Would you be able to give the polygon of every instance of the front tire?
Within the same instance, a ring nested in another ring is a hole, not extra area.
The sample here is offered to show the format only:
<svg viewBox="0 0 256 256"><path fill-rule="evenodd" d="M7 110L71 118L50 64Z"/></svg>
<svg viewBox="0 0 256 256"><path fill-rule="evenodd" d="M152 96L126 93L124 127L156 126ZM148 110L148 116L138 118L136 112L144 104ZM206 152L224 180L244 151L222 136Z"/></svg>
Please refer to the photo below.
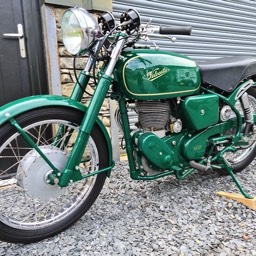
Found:
<svg viewBox="0 0 256 256"><path fill-rule="evenodd" d="M33 149L26 145L18 132L10 123L7 123L0 128L0 240L15 243L28 243L35 242L54 235L68 228L86 213L98 196L104 184L106 177L105 172L74 183L60 190L58 185L51 185L47 183L47 177L51 171L49 166ZM76 137L84 113L77 110L60 107L48 107L30 111L21 115L15 119L21 127L25 130L44 153L57 168L63 168L68 158L71 149ZM96 123L91 134L80 166L83 170L82 175L91 172L108 167L109 162L108 147L104 135ZM60 127L63 129L56 142L56 134Z"/></svg>

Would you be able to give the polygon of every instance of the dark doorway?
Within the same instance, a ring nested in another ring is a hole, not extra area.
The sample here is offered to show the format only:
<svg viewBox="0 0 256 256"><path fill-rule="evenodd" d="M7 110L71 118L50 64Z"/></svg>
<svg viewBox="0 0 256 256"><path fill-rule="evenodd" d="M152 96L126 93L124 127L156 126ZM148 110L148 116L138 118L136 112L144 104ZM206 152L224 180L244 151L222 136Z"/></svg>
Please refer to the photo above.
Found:
<svg viewBox="0 0 256 256"><path fill-rule="evenodd" d="M31 95L40 94L44 94L48 92L48 88L46 74L46 70L44 58L44 52L42 31L39 0L0 0L0 17L1 21L0 32L0 106L4 104L19 98ZM21 35L22 28L24 36Z"/></svg>

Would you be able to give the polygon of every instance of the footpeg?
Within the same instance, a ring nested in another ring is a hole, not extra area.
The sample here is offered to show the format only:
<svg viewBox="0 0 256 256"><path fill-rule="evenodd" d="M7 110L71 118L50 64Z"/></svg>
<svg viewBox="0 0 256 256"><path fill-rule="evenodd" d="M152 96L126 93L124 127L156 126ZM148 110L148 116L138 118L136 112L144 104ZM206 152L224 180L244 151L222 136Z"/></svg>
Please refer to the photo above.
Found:
<svg viewBox="0 0 256 256"><path fill-rule="evenodd" d="M200 164L194 161L190 161L190 165L191 167L200 171L207 172L209 172L213 170L212 167L207 165L207 166Z"/></svg>

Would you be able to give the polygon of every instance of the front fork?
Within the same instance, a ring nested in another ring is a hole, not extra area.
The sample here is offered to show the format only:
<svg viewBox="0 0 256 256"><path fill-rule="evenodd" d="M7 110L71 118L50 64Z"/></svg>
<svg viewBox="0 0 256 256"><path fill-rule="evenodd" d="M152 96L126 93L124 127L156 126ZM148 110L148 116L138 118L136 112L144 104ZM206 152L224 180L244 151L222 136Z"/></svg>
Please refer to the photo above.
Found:
<svg viewBox="0 0 256 256"><path fill-rule="evenodd" d="M79 165L81 160L88 141L90 135L94 125L99 113L104 100L110 87L112 80L111 76L119 56L123 48L125 41L125 37L118 40L116 45L112 52L110 61L104 73L101 77L97 85L88 107L87 112L82 121L76 141L70 155L64 171L61 174L59 178L59 186L64 187L68 185L73 176L78 180L83 178L81 174L79 169Z"/></svg>
<svg viewBox="0 0 256 256"><path fill-rule="evenodd" d="M95 92L91 100L86 113L82 121L77 138L70 155L64 171L61 174L59 178L59 183L58 183L60 187L64 187L68 185L71 180L79 180L83 178L80 172L79 164L81 160L88 141L89 137L94 125L103 102L108 91L111 83L111 77L104 74L101 78L95 90Z"/></svg>
<svg viewBox="0 0 256 256"><path fill-rule="evenodd" d="M125 35L120 35L111 55L109 63L104 73L101 77L97 85L88 107L87 111L82 120L78 135L65 167L63 171L57 169L43 153L40 149L31 139L29 135L24 132L22 133L23 129L11 118L11 122L22 135L25 141L38 152L38 153L48 164L52 168L52 173L46 178L50 181L49 183L53 185L55 184L54 180L59 179L58 185L61 187L66 187L72 181L77 181L87 177L88 176L82 176L79 165L91 133L95 123L104 100L112 82L112 73L125 43ZM80 73L78 80L71 95L71 99L78 101L81 101L84 89L85 90L90 78L90 71L94 63L94 58L89 57L85 70ZM57 137L61 135L61 131L62 127L60 127L56 135ZM107 171L114 166L99 171L94 174L104 171Z"/></svg>

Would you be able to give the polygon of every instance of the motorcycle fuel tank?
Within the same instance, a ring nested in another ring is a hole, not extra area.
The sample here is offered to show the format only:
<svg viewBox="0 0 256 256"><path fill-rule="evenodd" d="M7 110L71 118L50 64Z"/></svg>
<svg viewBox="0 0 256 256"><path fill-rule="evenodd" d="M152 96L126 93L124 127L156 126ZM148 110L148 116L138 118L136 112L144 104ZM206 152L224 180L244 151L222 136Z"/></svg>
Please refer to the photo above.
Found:
<svg viewBox="0 0 256 256"><path fill-rule="evenodd" d="M140 100L149 100L173 98L179 96L185 96L195 94L198 92L201 80L199 68L194 61L184 56L169 52L145 49L137 49L135 50L128 50L123 52L117 64L115 80L119 83L124 93L128 98Z"/></svg>

